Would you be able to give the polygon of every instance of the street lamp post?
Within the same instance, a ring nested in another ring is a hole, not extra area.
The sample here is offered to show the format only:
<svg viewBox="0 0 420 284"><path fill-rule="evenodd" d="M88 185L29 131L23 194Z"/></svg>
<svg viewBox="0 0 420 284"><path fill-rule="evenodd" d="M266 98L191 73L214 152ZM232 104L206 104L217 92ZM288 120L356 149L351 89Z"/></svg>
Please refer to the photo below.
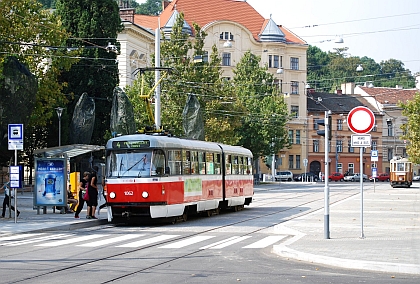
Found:
<svg viewBox="0 0 420 284"><path fill-rule="evenodd" d="M59 137L58 135L59 139L58 146L61 146L61 119L62 113L64 109L65 108L59 107L55 108L55 110L56 110L59 121Z"/></svg>

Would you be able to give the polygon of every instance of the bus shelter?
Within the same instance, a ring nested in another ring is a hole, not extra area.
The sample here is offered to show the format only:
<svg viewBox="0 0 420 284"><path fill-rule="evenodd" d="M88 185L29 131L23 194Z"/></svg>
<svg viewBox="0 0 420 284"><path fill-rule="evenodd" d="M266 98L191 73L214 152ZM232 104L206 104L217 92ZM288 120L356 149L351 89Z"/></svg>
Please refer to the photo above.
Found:
<svg viewBox="0 0 420 284"><path fill-rule="evenodd" d="M67 187L70 177L70 159L77 156L106 149L102 146L81 144L72 144L63 146L34 150L35 172L34 199L34 205L38 210L38 215L40 207L44 207L44 215L46 212L46 207L65 206L67 205ZM72 187L76 189L76 184Z"/></svg>

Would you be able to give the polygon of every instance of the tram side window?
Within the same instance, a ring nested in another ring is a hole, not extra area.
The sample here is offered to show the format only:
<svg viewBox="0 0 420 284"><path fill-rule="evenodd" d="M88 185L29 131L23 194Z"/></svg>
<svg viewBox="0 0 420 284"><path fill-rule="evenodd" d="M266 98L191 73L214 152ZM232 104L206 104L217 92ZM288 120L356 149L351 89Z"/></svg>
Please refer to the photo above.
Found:
<svg viewBox="0 0 420 284"><path fill-rule="evenodd" d="M206 173L205 153L203 152L198 152L198 158L199 174L201 175L205 175Z"/></svg>
<svg viewBox="0 0 420 284"><path fill-rule="evenodd" d="M244 175L245 173L244 167L245 169L244 161L244 157L240 156L239 159L239 174Z"/></svg>
<svg viewBox="0 0 420 284"><path fill-rule="evenodd" d="M191 174L199 174L198 168L199 170L198 156L198 152L196 151L191 151Z"/></svg>
<svg viewBox="0 0 420 284"><path fill-rule="evenodd" d="M206 153L206 169L207 169L206 173L209 174L213 174L215 173L214 164L214 154L212 153Z"/></svg>
<svg viewBox="0 0 420 284"><path fill-rule="evenodd" d="M182 159L183 163L182 164L183 174L190 174L191 172L191 156L190 151L183 150L182 153Z"/></svg>
<svg viewBox="0 0 420 284"><path fill-rule="evenodd" d="M221 173L221 154L217 154L219 153L215 154L214 155L214 174L216 174L220 175Z"/></svg>
<svg viewBox="0 0 420 284"><path fill-rule="evenodd" d="M168 166L170 169L170 174L173 175L180 175L182 174L181 169L182 160L181 157L181 151L177 150L171 150L169 151L168 152Z"/></svg>
<svg viewBox="0 0 420 284"><path fill-rule="evenodd" d="M247 167L247 174L252 174L253 171L252 166L252 158L248 157L246 158L244 159L246 159Z"/></svg>
<svg viewBox="0 0 420 284"><path fill-rule="evenodd" d="M239 173L239 157L237 156L233 156L233 165L232 167L233 171L232 173L236 175L240 174Z"/></svg>
<svg viewBox="0 0 420 284"><path fill-rule="evenodd" d="M156 175L160 176L164 174L165 162L165 156L163 151L159 149L153 151L152 162L152 169L151 175Z"/></svg>
<svg viewBox="0 0 420 284"><path fill-rule="evenodd" d="M228 175L232 174L232 164L231 155L225 155L225 167L226 175Z"/></svg>

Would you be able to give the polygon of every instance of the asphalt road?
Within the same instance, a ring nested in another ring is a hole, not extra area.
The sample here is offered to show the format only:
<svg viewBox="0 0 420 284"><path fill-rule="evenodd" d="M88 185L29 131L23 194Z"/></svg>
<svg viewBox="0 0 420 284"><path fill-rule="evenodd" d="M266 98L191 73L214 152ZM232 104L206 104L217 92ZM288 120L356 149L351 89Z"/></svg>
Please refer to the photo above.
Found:
<svg viewBox="0 0 420 284"><path fill-rule="evenodd" d="M419 283L415 276L340 269L296 261L279 257L272 253L272 246L288 239L289 235L280 235L273 230L273 226L317 210L323 206L324 200L323 184L307 185L292 183L277 184L257 186L253 203L240 212L226 212L209 217L198 216L191 218L186 222L171 224L120 226L106 225L85 229L39 233L38 235L22 234L14 236L0 247L0 283L73 283L77 282L100 283L284 283ZM331 199L335 201L346 199L359 192L356 186L346 183L331 183Z"/></svg>

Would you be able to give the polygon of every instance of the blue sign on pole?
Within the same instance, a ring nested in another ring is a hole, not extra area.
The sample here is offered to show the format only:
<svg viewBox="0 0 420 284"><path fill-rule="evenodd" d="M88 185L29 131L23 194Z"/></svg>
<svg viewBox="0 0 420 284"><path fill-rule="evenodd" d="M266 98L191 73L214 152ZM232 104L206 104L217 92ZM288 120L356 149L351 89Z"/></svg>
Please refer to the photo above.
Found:
<svg viewBox="0 0 420 284"><path fill-rule="evenodd" d="M8 127L8 150L23 150L23 124L9 124Z"/></svg>
<svg viewBox="0 0 420 284"><path fill-rule="evenodd" d="M13 188L22 188L21 171L21 166L10 166L9 172L10 174L10 187Z"/></svg>
<svg viewBox="0 0 420 284"><path fill-rule="evenodd" d="M372 167L372 177L376 178L377 176L378 178L377 172L377 168L376 167Z"/></svg>

